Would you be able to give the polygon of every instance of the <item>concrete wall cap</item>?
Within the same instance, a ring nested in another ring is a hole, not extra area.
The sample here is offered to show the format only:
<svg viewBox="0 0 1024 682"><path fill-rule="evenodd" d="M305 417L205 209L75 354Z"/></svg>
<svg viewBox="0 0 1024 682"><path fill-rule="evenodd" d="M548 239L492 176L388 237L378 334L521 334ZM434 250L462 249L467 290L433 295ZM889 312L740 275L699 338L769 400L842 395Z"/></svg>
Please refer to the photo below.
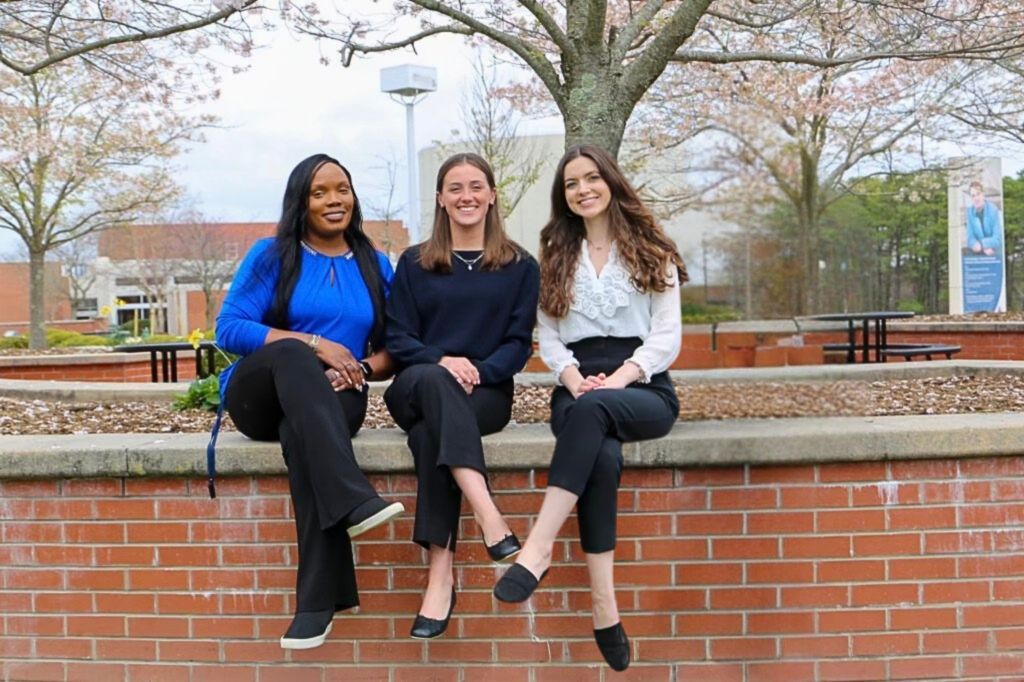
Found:
<svg viewBox="0 0 1024 682"><path fill-rule="evenodd" d="M1024 413L891 417L854 417L719 421L678 423L666 438L625 445L623 453L627 467L690 467L799 464L1024 455ZM206 434L121 434L111 435L41 436L4 436L0 452L0 479L168 476L205 476ZM487 465L494 470L525 470L548 467L554 442L547 425L514 425L484 439ZM286 472L278 443L254 442L234 432L222 434L218 447L218 471L224 475L280 475ZM413 469L404 434L396 429L363 430L354 441L357 458L364 471L379 473L410 473Z"/></svg>

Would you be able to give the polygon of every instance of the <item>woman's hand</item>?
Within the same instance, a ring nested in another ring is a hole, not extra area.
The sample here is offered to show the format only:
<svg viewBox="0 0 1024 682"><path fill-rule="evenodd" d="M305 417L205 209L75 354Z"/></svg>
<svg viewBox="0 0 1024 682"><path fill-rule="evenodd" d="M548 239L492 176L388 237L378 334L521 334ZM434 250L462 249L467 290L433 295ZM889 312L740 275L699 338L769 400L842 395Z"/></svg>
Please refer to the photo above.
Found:
<svg viewBox="0 0 1024 682"><path fill-rule="evenodd" d="M334 386L336 380L342 383L344 388L350 388L361 389L365 381L365 376L357 360L345 346L321 337L316 351L317 357L329 367L326 373Z"/></svg>
<svg viewBox="0 0 1024 682"><path fill-rule="evenodd" d="M626 362L610 376L605 380L601 386L595 387L598 389L619 389L628 387L631 384L640 379L640 370L638 366L631 362Z"/></svg>
<svg viewBox="0 0 1024 682"><path fill-rule="evenodd" d="M480 383L479 373L476 367L467 359L463 357L457 357L445 356L440 360L439 364L447 369L459 382L466 389L468 394L472 392L472 388Z"/></svg>
<svg viewBox="0 0 1024 682"><path fill-rule="evenodd" d="M347 377L343 376L339 371L332 368L329 368L324 372L335 392L339 392L345 390L356 390L357 387L348 382Z"/></svg>
<svg viewBox="0 0 1024 682"><path fill-rule="evenodd" d="M603 387L606 380L606 376L603 372L595 376L592 375L585 377L578 385L575 391L573 391L574 398L578 398L585 393Z"/></svg>

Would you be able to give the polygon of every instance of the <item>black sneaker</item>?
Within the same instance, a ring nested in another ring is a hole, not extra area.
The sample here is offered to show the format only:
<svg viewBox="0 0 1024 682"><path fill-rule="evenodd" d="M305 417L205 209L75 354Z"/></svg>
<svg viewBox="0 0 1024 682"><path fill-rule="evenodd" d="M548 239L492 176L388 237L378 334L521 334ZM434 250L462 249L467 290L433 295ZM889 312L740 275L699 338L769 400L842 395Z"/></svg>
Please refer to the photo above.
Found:
<svg viewBox="0 0 1024 682"><path fill-rule="evenodd" d="M280 640L280 646L284 649L302 650L316 648L323 644L331 630L334 613L334 608L323 611L297 612L284 636Z"/></svg>
<svg viewBox="0 0 1024 682"><path fill-rule="evenodd" d="M404 504L397 502L389 504L379 497L374 497L359 505L346 515L342 522L345 527L350 538L354 538L394 519L405 511Z"/></svg>

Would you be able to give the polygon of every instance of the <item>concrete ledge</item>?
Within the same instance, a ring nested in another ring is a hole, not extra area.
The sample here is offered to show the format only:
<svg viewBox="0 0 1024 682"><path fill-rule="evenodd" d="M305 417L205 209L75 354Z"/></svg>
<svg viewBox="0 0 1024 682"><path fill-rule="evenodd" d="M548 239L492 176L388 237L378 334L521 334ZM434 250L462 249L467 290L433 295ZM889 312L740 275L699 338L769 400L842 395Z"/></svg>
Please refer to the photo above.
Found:
<svg viewBox="0 0 1024 682"><path fill-rule="evenodd" d="M999 413L993 414L863 418L865 417L679 423L667 438L627 445L623 452L628 467L691 467L788 464L1003 456L1024 456L1024 413ZM129 434L119 435L49 436L5 436L0 447L0 479L172 476L205 476L206 434ZM547 425L515 425L484 439L488 466L495 470L519 470L548 467L554 442ZM277 443L253 442L236 433L225 433L218 442L218 471L224 475L261 475L286 473ZM357 457L364 470L375 473L412 472L412 461L400 430L363 430L355 440Z"/></svg>
<svg viewBox="0 0 1024 682"><path fill-rule="evenodd" d="M0 368L19 367L56 366L54 365L66 366L116 364L138 363L142 360L149 364L149 356L135 353L96 352L98 353L78 353L62 355L55 354L45 355L13 356L0 356Z"/></svg>

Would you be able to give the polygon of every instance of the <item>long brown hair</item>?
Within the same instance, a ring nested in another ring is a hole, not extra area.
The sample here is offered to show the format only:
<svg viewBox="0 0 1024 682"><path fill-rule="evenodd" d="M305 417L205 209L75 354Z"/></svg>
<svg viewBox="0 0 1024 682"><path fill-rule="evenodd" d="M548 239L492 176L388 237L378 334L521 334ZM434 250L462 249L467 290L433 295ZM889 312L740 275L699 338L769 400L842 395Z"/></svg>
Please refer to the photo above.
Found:
<svg viewBox="0 0 1024 682"><path fill-rule="evenodd" d="M689 281L685 265L672 242L655 220L619 168L614 158L604 150L594 145L582 145L569 149L558 164L551 192L551 218L540 234L540 308L551 317L560 318L567 314L574 297L573 284L586 232L583 219L571 211L566 200L564 182L566 165L577 158L587 157L597 165L600 175L611 191L608 211L612 239L616 240L619 256L635 287L641 293L665 291L670 285L669 266L675 265L680 284Z"/></svg>
<svg viewBox="0 0 1024 682"><path fill-rule="evenodd" d="M484 236L484 248L481 270L496 270L521 256L522 250L505 232L498 203L500 199L496 196L494 204L489 205L485 219ZM420 246L419 263L426 270L437 272L451 272L453 242L450 219L445 208L435 201L435 212L431 237ZM470 165L482 171L491 190L496 192L496 183L492 169L485 159L474 153L461 153L448 158L439 169L436 182L436 193L442 192L445 177L455 166Z"/></svg>

